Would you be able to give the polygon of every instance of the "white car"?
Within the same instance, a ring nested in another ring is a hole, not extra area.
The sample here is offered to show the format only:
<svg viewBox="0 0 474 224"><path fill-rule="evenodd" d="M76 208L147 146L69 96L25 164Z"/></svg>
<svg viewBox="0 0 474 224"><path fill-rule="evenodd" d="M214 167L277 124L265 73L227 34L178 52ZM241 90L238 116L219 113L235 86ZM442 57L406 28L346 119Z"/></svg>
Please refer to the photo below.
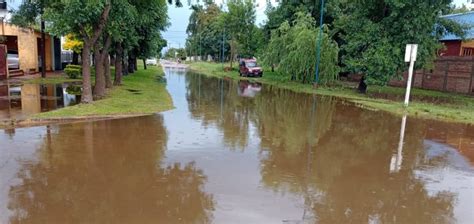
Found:
<svg viewBox="0 0 474 224"><path fill-rule="evenodd" d="M7 56L8 68L9 69L19 69L19 58L18 53L14 52L8 52Z"/></svg>
<svg viewBox="0 0 474 224"><path fill-rule="evenodd" d="M158 63L157 64L157 59L151 58L153 59L146 59L146 65L152 65L156 66Z"/></svg>

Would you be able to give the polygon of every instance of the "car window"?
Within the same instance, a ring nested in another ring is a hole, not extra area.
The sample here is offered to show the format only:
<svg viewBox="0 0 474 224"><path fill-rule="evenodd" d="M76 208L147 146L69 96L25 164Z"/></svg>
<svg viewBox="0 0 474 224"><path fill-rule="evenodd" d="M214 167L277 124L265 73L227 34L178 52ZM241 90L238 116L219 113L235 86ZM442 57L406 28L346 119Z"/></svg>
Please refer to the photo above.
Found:
<svg viewBox="0 0 474 224"><path fill-rule="evenodd" d="M257 67L257 64L254 62L248 62L246 63L247 67L253 68L251 67Z"/></svg>

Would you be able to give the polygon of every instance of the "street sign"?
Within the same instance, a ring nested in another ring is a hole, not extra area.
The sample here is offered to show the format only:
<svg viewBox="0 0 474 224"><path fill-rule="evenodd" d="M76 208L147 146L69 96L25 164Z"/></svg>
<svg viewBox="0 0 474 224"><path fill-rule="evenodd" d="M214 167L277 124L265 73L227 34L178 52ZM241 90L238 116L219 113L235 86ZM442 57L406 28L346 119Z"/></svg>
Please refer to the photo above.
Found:
<svg viewBox="0 0 474 224"><path fill-rule="evenodd" d="M417 51L418 45L416 44L407 44L406 47L405 58L405 62L410 62L408 78L407 82L407 86L404 104L406 108L408 106L410 95L412 80L414 65L417 55Z"/></svg>
<svg viewBox="0 0 474 224"><path fill-rule="evenodd" d="M417 51L418 45L416 44L408 44L406 45L405 58L405 62L416 61Z"/></svg>

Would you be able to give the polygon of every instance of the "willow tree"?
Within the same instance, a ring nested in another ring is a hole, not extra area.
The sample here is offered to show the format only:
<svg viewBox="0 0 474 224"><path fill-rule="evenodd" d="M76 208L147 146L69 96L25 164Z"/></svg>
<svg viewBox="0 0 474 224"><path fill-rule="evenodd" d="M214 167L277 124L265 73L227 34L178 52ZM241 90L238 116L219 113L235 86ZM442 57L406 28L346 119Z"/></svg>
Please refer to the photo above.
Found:
<svg viewBox="0 0 474 224"><path fill-rule="evenodd" d="M295 22L290 26L289 22L282 23L278 29L273 33L264 56L264 62L270 65L277 64L279 72L291 77L292 80L297 80L306 83L310 83L315 72L316 63L316 44L319 37L318 33L319 29L315 27L315 21L309 14L298 12ZM324 85L336 80L339 72L338 59L339 48L336 42L331 39L327 32L327 26L322 36L322 49L320 67L321 74L320 79L320 83Z"/></svg>

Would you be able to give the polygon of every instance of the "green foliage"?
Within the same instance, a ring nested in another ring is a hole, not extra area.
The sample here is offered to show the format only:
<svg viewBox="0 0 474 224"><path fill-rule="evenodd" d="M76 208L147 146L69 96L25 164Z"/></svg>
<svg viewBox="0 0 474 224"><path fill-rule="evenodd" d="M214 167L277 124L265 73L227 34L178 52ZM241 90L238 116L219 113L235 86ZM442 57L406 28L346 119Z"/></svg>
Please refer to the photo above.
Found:
<svg viewBox="0 0 474 224"><path fill-rule="evenodd" d="M76 79L81 77L82 71L82 66L78 65L67 65L64 71L69 78L72 79Z"/></svg>
<svg viewBox="0 0 474 224"><path fill-rule="evenodd" d="M193 11L189 19L189 24L187 28L188 38L187 37L186 50L191 55L199 55L204 56L209 55L213 56L215 60L219 60L222 55L222 47L224 44L224 53L226 57L233 58L237 55L241 57L251 57L257 55L257 51L261 49L263 45L263 31L255 25L256 15L254 1L248 0L231 0L226 2L228 11L224 12L220 7L211 1L207 1L204 6L200 5L195 5L191 7Z"/></svg>
<svg viewBox="0 0 474 224"><path fill-rule="evenodd" d="M316 52L316 44L319 37L319 30L314 25L314 20L310 15L299 12L293 26L290 26L288 22L283 23L277 30L273 32L266 51L264 54L264 63L268 65L279 65L279 71L283 74L291 75L291 78L301 81L308 84L313 78L315 72ZM319 83L324 85L332 82L336 80L339 72L338 61L338 55L339 49L336 43L328 36L327 32L323 33L320 67L320 78Z"/></svg>
<svg viewBox="0 0 474 224"><path fill-rule="evenodd" d="M164 58L171 59L177 58L178 59L185 60L186 58L186 52L184 48L169 48L165 53Z"/></svg>
<svg viewBox="0 0 474 224"><path fill-rule="evenodd" d="M429 66L436 57L436 52L442 47L439 43L439 38L448 31L461 35L463 34L460 26L439 16L439 12L449 9L451 0L422 1L402 0L387 0L383 1L369 0L347 2L343 11L333 25L342 31L339 35L344 43L341 47L343 53L342 61L348 72L366 74L370 83L385 84L394 77L401 74L407 68L403 59L405 45L411 43L419 44L417 60L417 68Z"/></svg>
<svg viewBox="0 0 474 224"><path fill-rule="evenodd" d="M224 28L223 13L219 6L211 2L207 2L204 6L198 5L191 6L192 11L187 29L188 37L186 41L186 50L191 55L200 55L202 56L211 55L217 60L219 59L221 54ZM226 56L229 52L225 51ZM226 47L226 50L230 49Z"/></svg>
<svg viewBox="0 0 474 224"><path fill-rule="evenodd" d="M225 25L226 29L229 34L231 39L236 42L236 46L232 45L231 46L233 53L237 53L242 57L249 57L254 56L257 46L252 46L252 38L257 37L253 34L255 27L256 14L254 2L251 0L229 0L227 3L228 12L224 15Z"/></svg>

